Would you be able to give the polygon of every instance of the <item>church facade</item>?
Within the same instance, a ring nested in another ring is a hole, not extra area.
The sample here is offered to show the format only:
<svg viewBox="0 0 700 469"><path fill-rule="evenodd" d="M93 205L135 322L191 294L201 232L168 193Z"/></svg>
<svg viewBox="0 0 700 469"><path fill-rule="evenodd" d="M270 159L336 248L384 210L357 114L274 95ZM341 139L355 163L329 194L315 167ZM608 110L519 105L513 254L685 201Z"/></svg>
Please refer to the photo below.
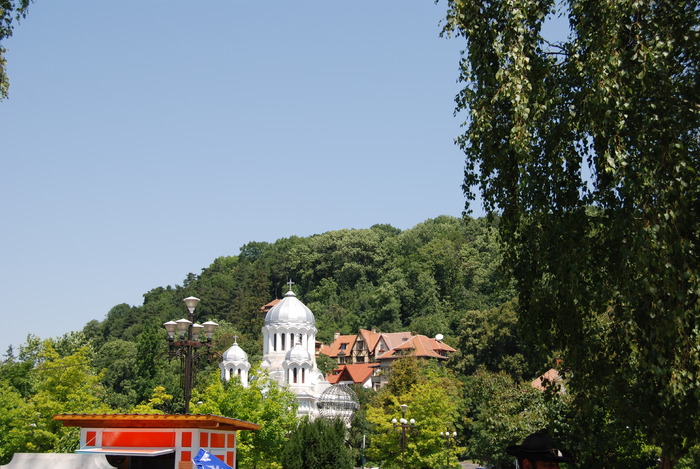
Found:
<svg viewBox="0 0 700 469"><path fill-rule="evenodd" d="M316 329L314 316L311 310L299 300L291 289L291 284L290 289L280 301L267 311L262 329L263 341L263 357L261 367L267 370L271 379L286 387L298 397L298 416L308 415L312 419L318 415L317 403L322 393L331 386L316 365L315 346ZM247 387L250 366L246 354L236 342L224 353L220 366L222 379L228 380L235 376L239 377L243 385Z"/></svg>

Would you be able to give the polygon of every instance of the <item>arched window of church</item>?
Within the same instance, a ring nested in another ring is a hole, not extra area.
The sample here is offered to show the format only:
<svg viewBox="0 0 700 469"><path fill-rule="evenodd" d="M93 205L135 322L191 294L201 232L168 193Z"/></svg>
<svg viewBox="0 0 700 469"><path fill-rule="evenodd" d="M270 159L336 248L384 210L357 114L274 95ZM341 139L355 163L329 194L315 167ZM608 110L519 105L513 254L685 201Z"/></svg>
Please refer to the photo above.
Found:
<svg viewBox="0 0 700 469"><path fill-rule="evenodd" d="M227 371L229 371L228 376L229 381L233 376L233 368L231 368Z"/></svg>
<svg viewBox="0 0 700 469"><path fill-rule="evenodd" d="M281 349L282 351L286 350L285 346L285 342L286 334L282 334L281 337Z"/></svg>
<svg viewBox="0 0 700 469"><path fill-rule="evenodd" d="M290 348L292 348L294 346L295 342L295 338L294 334L290 334Z"/></svg>
<svg viewBox="0 0 700 469"><path fill-rule="evenodd" d="M238 377L241 378L242 374L242 370L239 368L237 371Z"/></svg>
<svg viewBox="0 0 700 469"><path fill-rule="evenodd" d="M277 351L277 333L273 334L273 351Z"/></svg>
<svg viewBox="0 0 700 469"><path fill-rule="evenodd" d="M294 368L293 369L293 383L296 384L297 382L297 373L298 371L296 367Z"/></svg>
<svg viewBox="0 0 700 469"><path fill-rule="evenodd" d="M304 383L305 383L305 368L302 368L301 378L301 382Z"/></svg>

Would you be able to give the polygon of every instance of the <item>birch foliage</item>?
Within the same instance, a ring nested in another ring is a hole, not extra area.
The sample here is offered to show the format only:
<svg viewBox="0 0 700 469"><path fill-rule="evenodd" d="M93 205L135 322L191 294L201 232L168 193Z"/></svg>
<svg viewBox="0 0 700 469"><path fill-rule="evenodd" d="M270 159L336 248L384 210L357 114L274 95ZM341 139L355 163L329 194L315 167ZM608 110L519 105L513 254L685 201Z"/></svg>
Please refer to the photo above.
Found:
<svg viewBox="0 0 700 469"><path fill-rule="evenodd" d="M697 69L700 58L700 14L697 0L567 0L558 3L550 0L449 0L444 32L466 39L460 70L464 88L457 97L457 112L465 113L464 132L457 140L466 155L464 191L470 203L479 191L486 209L501 214L500 235L506 246L505 263L517 281L521 321L530 333L530 343L551 350L562 350L583 414L587 406L606 409L610 424L640 432L662 450L662 466L669 467L700 439L700 265L699 250L700 216L698 129L700 105ZM558 18L568 24L568 37L545 37L543 25Z"/></svg>

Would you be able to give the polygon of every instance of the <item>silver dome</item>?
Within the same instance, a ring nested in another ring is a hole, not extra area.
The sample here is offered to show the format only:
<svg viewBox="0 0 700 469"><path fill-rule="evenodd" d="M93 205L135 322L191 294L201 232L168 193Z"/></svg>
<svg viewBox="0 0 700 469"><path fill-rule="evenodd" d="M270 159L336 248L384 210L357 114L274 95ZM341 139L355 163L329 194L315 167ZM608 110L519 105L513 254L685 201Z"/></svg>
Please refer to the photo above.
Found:
<svg viewBox="0 0 700 469"><path fill-rule="evenodd" d="M289 361L295 362L299 362L310 361L311 357L309 353L301 344L297 344L289 350L286 354L285 359Z"/></svg>
<svg viewBox="0 0 700 469"><path fill-rule="evenodd" d="M246 353L236 342L223 354L222 361L228 363L233 362L245 362L249 359Z"/></svg>
<svg viewBox="0 0 700 469"><path fill-rule="evenodd" d="M265 318L265 325L276 323L303 323L311 325L315 325L315 319L312 311L299 300L297 299L295 294L290 290L285 295L283 299L268 311Z"/></svg>
<svg viewBox="0 0 700 469"><path fill-rule="evenodd" d="M318 401L317 406L322 417L326 419L332 419L339 418L343 420L347 426L349 425L355 412L359 409L359 401L355 392L348 386L344 384L340 384L331 386L323 392Z"/></svg>

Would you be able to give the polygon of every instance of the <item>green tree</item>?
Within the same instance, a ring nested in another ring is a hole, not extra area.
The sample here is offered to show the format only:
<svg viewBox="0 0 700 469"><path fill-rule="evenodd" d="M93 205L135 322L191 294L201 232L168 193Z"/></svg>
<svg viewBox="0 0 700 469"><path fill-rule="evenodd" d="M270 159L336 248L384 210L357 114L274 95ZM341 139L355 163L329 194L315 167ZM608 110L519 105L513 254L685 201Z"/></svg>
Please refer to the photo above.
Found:
<svg viewBox="0 0 700 469"><path fill-rule="evenodd" d="M513 458L505 453L505 448L510 445L519 444L527 435L547 427L553 433L561 432L561 423L565 409L561 395L555 394L549 403L544 392L533 388L527 383L516 382L513 378L504 372L493 372L482 368L467 378L465 386L465 395L469 412L465 415L468 438L467 445L467 454L470 459L489 465L508 467Z"/></svg>
<svg viewBox="0 0 700 469"><path fill-rule="evenodd" d="M139 401L135 387L137 379L137 343L116 339L107 342L97 351L92 363L96 370L101 371L102 382L106 390L105 399L112 408L125 409L134 405Z"/></svg>
<svg viewBox="0 0 700 469"><path fill-rule="evenodd" d="M458 341L455 347L459 351L451 357L449 362L457 371L466 376L474 374L479 368L483 367L491 371L504 371L517 380L530 378L534 376L536 369L529 365L526 357L527 351L517 328L517 301L511 301L499 307L483 311L468 311L460 321Z"/></svg>
<svg viewBox="0 0 700 469"><path fill-rule="evenodd" d="M376 393L368 405L366 411L366 419L371 432L371 443L366 452L368 459L377 463L382 462L385 467L400 467L403 458L406 467L443 467L447 461L451 468L456 462L456 454L462 449L458 447L447 447L440 432L451 431L460 431L460 413L463 409L462 390L458 380L445 369L420 363L415 358L405 358L396 361L392 366L389 384ZM393 426L392 419L403 418L416 420L415 426L407 431L402 452L402 432ZM405 415L402 411L402 405L406 405Z"/></svg>
<svg viewBox="0 0 700 469"><path fill-rule="evenodd" d="M72 340L76 336L70 336L57 341L47 340L41 343L23 347L19 357L35 363L35 368L31 370L32 391L26 398L6 380L0 381L0 387L3 396L0 412L3 416L0 422L0 458L6 462L16 452L73 452L77 446L79 438L79 430L74 428L63 428L59 422L53 419L54 414L67 413L95 413L108 412L109 408L103 402L103 390L100 384L100 376L94 372L90 365L91 351L88 346L78 346ZM72 353L65 355L59 354L55 347L57 343L66 350L71 349Z"/></svg>
<svg viewBox="0 0 700 469"><path fill-rule="evenodd" d="M136 346L136 356L135 365L136 369L135 384L135 389L138 400L142 402L158 384L162 385L164 383L156 383L155 379L159 369L163 368L164 362L162 355L165 350L163 335L160 328L154 324L145 327L143 332L139 335Z"/></svg>
<svg viewBox="0 0 700 469"><path fill-rule="evenodd" d="M353 469L352 451L345 445L346 428L342 420L329 421L321 417L311 422L307 419L300 421L292 431L283 452L282 465L284 469L303 469L308 468L331 469Z"/></svg>
<svg viewBox="0 0 700 469"><path fill-rule="evenodd" d="M337 361L335 359L328 356L324 354L319 354L316 358L317 362L317 366L319 370L324 376L334 370L338 365Z"/></svg>
<svg viewBox="0 0 700 469"><path fill-rule="evenodd" d="M6 50L1 44L4 39L12 36L14 26L12 22L17 21L26 16L28 7L32 0L0 0L0 101L8 97L9 79L6 70L6 63L5 54Z"/></svg>
<svg viewBox="0 0 700 469"><path fill-rule="evenodd" d="M295 395L269 378L263 370L253 368L249 385L245 387L236 379L223 383L218 373L212 374L210 383L197 398L201 403L192 406L192 412L221 415L262 425L260 430L240 432L237 442L237 458L242 467L275 469L282 467L281 455L285 445L288 432L292 430L296 422L296 413L297 403Z"/></svg>
<svg viewBox="0 0 700 469"><path fill-rule="evenodd" d="M0 384L0 391L3 397L0 401L0 464L8 464L15 452L30 451L35 448L29 446L30 442L38 446L43 446L43 440L52 440L53 436L45 432L36 430L36 414L32 405L12 386L3 380Z"/></svg>
<svg viewBox="0 0 700 469"><path fill-rule="evenodd" d="M167 393L165 388L161 386L156 386L153 390L151 396L146 403L141 403L130 410L130 413L147 414L160 414L165 413L163 409L167 403L173 400L173 396Z"/></svg>
<svg viewBox="0 0 700 469"><path fill-rule="evenodd" d="M44 342L36 372L36 392L29 401L34 405L40 420L36 425L51 432L56 436L57 442L68 432L72 430L62 428L60 423L53 420L53 415L61 413L97 413L110 411L103 400L104 396L104 388L100 385L101 375L95 372L91 366L92 350L87 346L81 346L70 355L60 356L49 340Z"/></svg>
<svg viewBox="0 0 700 469"><path fill-rule="evenodd" d="M33 392L33 382L32 380L34 365L31 361L15 359L13 356L10 356L0 364L0 375L5 383L21 394L24 399L29 398Z"/></svg>
<svg viewBox="0 0 700 469"><path fill-rule="evenodd" d="M700 18L697 0L613 0L602 2L583 0L485 0L481 1L447 0L446 32L462 36L467 40L460 79L467 84L457 97L457 111L467 110L466 132L457 141L466 154L464 191L471 202L477 187L487 210L501 212L500 235L506 246L504 258L517 283L521 320L531 334L531 342L550 350L562 349L566 364L574 371L569 384L581 408L608 410L611 424L638 429L653 444L661 447L661 467L668 468L700 440L700 246L700 170L699 146L700 102L697 71L700 60ZM543 24L551 20L555 6L569 23L569 38L543 37Z"/></svg>

